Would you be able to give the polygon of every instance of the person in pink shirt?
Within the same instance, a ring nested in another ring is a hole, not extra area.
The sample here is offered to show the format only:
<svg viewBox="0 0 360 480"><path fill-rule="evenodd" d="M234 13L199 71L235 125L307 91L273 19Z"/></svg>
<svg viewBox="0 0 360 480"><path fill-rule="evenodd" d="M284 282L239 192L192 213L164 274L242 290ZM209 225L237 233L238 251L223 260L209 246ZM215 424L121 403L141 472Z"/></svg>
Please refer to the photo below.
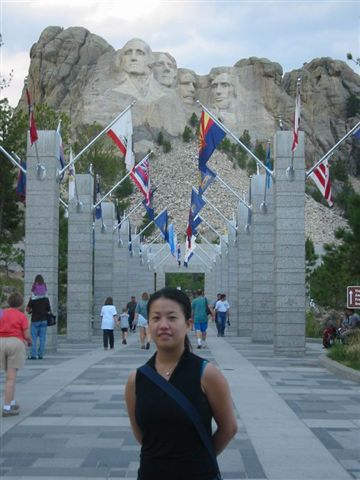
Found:
<svg viewBox="0 0 360 480"><path fill-rule="evenodd" d="M28 319L22 311L23 305L23 297L19 292L15 292L9 295L8 302L9 308L0 311L0 368L5 370L6 378L4 392L4 398L2 414L3 417L13 416L19 414L20 408L15 399L15 387L17 370L23 366L25 362L26 352L26 344L31 345L32 341L30 336Z"/></svg>

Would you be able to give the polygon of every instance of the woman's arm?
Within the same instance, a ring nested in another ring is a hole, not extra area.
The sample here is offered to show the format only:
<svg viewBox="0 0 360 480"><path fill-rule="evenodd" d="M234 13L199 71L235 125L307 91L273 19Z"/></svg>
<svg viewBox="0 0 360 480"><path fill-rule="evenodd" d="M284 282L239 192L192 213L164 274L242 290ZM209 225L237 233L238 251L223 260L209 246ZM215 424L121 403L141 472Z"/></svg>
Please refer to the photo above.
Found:
<svg viewBox="0 0 360 480"><path fill-rule="evenodd" d="M28 346L31 346L32 344L32 339L30 335L30 330L29 328L25 328L27 329L23 330L23 334Z"/></svg>
<svg viewBox="0 0 360 480"><path fill-rule="evenodd" d="M129 375L128 381L125 388L125 399L127 407L130 422L133 433L135 438L139 444L142 444L142 433L136 421L135 416L136 395L135 394L135 384L136 370Z"/></svg>
<svg viewBox="0 0 360 480"><path fill-rule="evenodd" d="M220 371L213 365L209 363L206 366L201 380L201 384L212 409L213 415L218 428L213 435L213 442L215 453L217 456L222 452L237 432L237 424L234 412L229 386L227 381Z"/></svg>

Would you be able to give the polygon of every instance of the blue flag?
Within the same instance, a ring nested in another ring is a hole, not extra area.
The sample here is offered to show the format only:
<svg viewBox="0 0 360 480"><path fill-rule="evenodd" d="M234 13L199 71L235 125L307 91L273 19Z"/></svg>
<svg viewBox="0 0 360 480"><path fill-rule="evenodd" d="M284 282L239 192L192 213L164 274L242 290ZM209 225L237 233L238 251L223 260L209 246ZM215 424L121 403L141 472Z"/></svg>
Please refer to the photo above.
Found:
<svg viewBox="0 0 360 480"><path fill-rule="evenodd" d="M222 141L226 134L214 121L209 114L203 111L201 116L200 123L200 129L199 138L200 142L199 157L199 169L204 171L207 162L215 149L221 141Z"/></svg>
<svg viewBox="0 0 360 480"><path fill-rule="evenodd" d="M360 139L360 128L356 130L353 134L353 135L356 139Z"/></svg>
<svg viewBox="0 0 360 480"><path fill-rule="evenodd" d="M194 189L192 189L191 200L191 207L190 207L193 218L195 218L201 210L206 204L201 195L202 194L197 193Z"/></svg>
<svg viewBox="0 0 360 480"><path fill-rule="evenodd" d="M100 219L102 218L102 211L101 202L100 204L96 206L95 213L95 218L99 220ZM96 202L97 204L101 197L100 192L100 183L101 182L97 181L96 186L96 191L95 204Z"/></svg>
<svg viewBox="0 0 360 480"><path fill-rule="evenodd" d="M175 256L176 252L176 245L175 232L173 223L171 223L168 228L168 237L169 237L168 241L170 249L172 255Z"/></svg>
<svg viewBox="0 0 360 480"><path fill-rule="evenodd" d="M214 182L216 177L216 173L214 172L209 168L205 165L205 169L199 171L200 175L199 188L199 194L202 195L210 185Z"/></svg>
<svg viewBox="0 0 360 480"><path fill-rule="evenodd" d="M168 213L166 208L164 211L159 214L155 219L154 217L154 222L156 225L160 230L164 239L168 242L169 238L168 227Z"/></svg>

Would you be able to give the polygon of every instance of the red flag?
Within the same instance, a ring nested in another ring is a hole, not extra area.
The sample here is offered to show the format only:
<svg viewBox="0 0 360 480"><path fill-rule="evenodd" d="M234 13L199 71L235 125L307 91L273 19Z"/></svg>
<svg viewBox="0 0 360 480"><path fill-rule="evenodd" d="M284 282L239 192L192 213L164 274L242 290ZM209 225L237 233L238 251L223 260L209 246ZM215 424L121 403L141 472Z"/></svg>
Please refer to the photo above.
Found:
<svg viewBox="0 0 360 480"><path fill-rule="evenodd" d="M29 112L29 121L30 137L31 145L33 145L38 139L37 129L36 126L33 109L33 104L32 106L30 94L28 89L26 86L26 94Z"/></svg>
<svg viewBox="0 0 360 480"><path fill-rule="evenodd" d="M121 117L107 130L107 134L114 142L120 150L125 157L125 162L127 170L131 171L134 166L134 157L132 149L132 136L133 132L131 111L129 110Z"/></svg>
<svg viewBox="0 0 360 480"><path fill-rule="evenodd" d="M295 113L294 118L293 137L293 141L291 149L293 153L296 149L298 144L298 139L300 123L301 98L300 97L300 81L298 81L297 86L296 92Z"/></svg>
<svg viewBox="0 0 360 480"><path fill-rule="evenodd" d="M318 166L310 175L310 177L314 182L328 203L331 208L334 202L332 192L330 179L329 172L329 168L328 161L326 160Z"/></svg>

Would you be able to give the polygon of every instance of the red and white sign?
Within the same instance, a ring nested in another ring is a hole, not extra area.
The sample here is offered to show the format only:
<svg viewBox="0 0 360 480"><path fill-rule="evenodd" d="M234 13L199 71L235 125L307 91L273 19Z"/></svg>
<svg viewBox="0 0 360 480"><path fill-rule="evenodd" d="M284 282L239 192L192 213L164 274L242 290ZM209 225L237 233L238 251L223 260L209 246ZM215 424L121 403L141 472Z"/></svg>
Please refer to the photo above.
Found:
<svg viewBox="0 0 360 480"><path fill-rule="evenodd" d="M350 308L356 308L354 309L360 308L360 286L348 286L347 289L347 307Z"/></svg>

